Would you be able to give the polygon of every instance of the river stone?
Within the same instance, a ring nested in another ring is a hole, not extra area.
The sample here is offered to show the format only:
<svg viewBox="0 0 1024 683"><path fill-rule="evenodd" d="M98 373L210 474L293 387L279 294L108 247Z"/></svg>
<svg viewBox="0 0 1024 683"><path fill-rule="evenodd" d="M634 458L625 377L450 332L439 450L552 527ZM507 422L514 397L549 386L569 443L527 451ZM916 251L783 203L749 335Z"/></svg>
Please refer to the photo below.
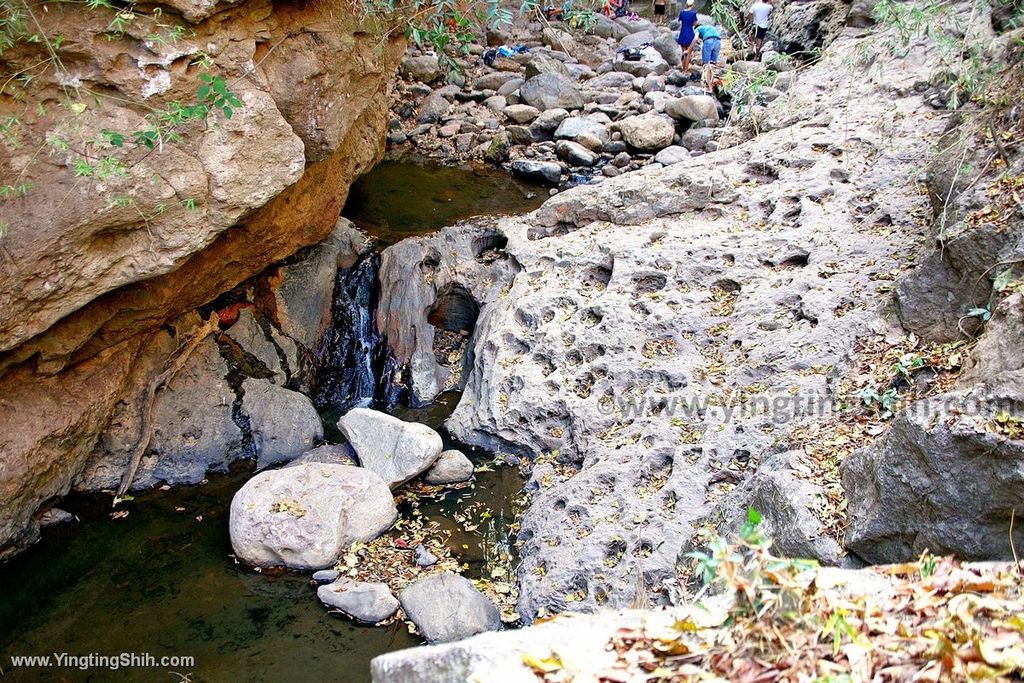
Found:
<svg viewBox="0 0 1024 683"><path fill-rule="evenodd" d="M628 118L618 122L619 129L628 145L636 149L646 151L652 151L659 150L671 144L675 135L675 126L670 118L654 114L648 114Z"/></svg>
<svg viewBox="0 0 1024 683"><path fill-rule="evenodd" d="M316 583L322 585L333 583L339 579L341 575L340 571L336 569L324 569L314 572L311 578Z"/></svg>
<svg viewBox="0 0 1024 683"><path fill-rule="evenodd" d="M599 89L619 89L631 87L634 77L630 74L619 71L610 71L610 72L602 74L592 79L586 83L588 88Z"/></svg>
<svg viewBox="0 0 1024 683"><path fill-rule="evenodd" d="M549 26L543 29L541 38L544 45L553 50L560 51L570 56L576 55L579 49L575 40L570 33Z"/></svg>
<svg viewBox="0 0 1024 683"><path fill-rule="evenodd" d="M440 122L448 113L451 107L451 103L439 92L434 92L425 98L420 107L420 112L416 119L418 123L425 124L435 124Z"/></svg>
<svg viewBox="0 0 1024 683"><path fill-rule="evenodd" d="M440 77L441 71L437 57L430 55L424 55L422 56L410 56L402 60L399 69L400 74L405 78L415 80L424 83L429 83Z"/></svg>
<svg viewBox="0 0 1024 683"><path fill-rule="evenodd" d="M241 348L259 361L271 374L270 381L278 385L284 385L287 381L287 375L277 348L271 341L255 318L252 308L245 308L240 311L236 322L226 331L226 335L237 343Z"/></svg>
<svg viewBox="0 0 1024 683"><path fill-rule="evenodd" d="M494 604L476 589L468 579L453 573L444 572L432 574L416 581L400 592L399 599L403 610L427 641L432 644L456 641L487 631L499 630L501 626L500 614Z"/></svg>
<svg viewBox="0 0 1024 683"><path fill-rule="evenodd" d="M682 47L677 43L676 34L671 32L660 32L653 42L653 47L658 51L668 64L673 66L681 64L682 52Z"/></svg>
<svg viewBox="0 0 1024 683"><path fill-rule="evenodd" d="M714 120L718 118L718 112L715 99L708 95L688 95L665 102L665 113L677 120L700 121L709 119Z"/></svg>
<svg viewBox="0 0 1024 683"><path fill-rule="evenodd" d="M485 74L475 79L473 83L474 90L492 90L497 91L508 82L519 79L518 74L498 71Z"/></svg>
<svg viewBox="0 0 1024 683"><path fill-rule="evenodd" d="M655 157L656 162L666 166L687 161L691 159L689 150L680 146L670 146L661 150Z"/></svg>
<svg viewBox="0 0 1024 683"><path fill-rule="evenodd" d="M427 470L437 459L443 447L442 440L438 433L426 425L404 421L381 412L363 408L355 408L344 415L338 422L338 426L355 451L362 466L376 472L392 489Z"/></svg>
<svg viewBox="0 0 1024 683"><path fill-rule="evenodd" d="M542 111L557 108L569 110L580 109L584 106L583 96L573 83L566 76L555 73L541 73L525 81L520 88L522 101Z"/></svg>
<svg viewBox="0 0 1024 683"><path fill-rule="evenodd" d="M562 121L569 115L567 110L560 108L556 108L542 111L535 121L530 124L530 130L536 140L549 140Z"/></svg>
<svg viewBox="0 0 1024 683"><path fill-rule="evenodd" d="M631 61L623 59L616 60L613 64L614 71L624 72L635 77L641 77L653 74L660 75L666 73L669 69L669 65L657 50L652 47L648 47L641 50L640 59L636 61Z"/></svg>
<svg viewBox="0 0 1024 683"><path fill-rule="evenodd" d="M429 567L434 565L438 562L438 558L432 553L422 544L418 544L414 550L414 561L417 566L422 567Z"/></svg>
<svg viewBox="0 0 1024 683"><path fill-rule="evenodd" d="M232 546L237 557L248 564L263 567L283 566L295 569L314 570L330 567L347 547L356 541L371 541L389 528L397 517L397 510L389 488L375 473L364 468L330 464L308 464L300 466L261 472L248 481L235 495L231 503L229 528Z"/></svg>
<svg viewBox="0 0 1024 683"><path fill-rule="evenodd" d="M552 162L546 162L523 159L512 161L509 166L511 173L515 176L529 180L544 182L551 184L557 184L561 177L561 167L558 163Z"/></svg>
<svg viewBox="0 0 1024 683"><path fill-rule="evenodd" d="M423 476L423 480L427 483L436 485L443 484L461 483L470 480L474 473L474 466L467 456L460 451L452 449L442 452L435 463Z"/></svg>
<svg viewBox="0 0 1024 683"><path fill-rule="evenodd" d="M605 38L619 39L631 33L627 29L621 26L612 19L602 14L596 14L593 27L590 29L590 33Z"/></svg>
<svg viewBox="0 0 1024 683"><path fill-rule="evenodd" d="M341 578L333 583L318 587L317 596L325 606L336 609L359 623L368 624L376 624L394 615L400 605L387 585L383 583L354 581L346 578Z"/></svg>
<svg viewBox="0 0 1024 683"><path fill-rule="evenodd" d="M679 144L689 150L703 151L715 132L715 128L689 128L681 137Z"/></svg>
<svg viewBox="0 0 1024 683"><path fill-rule="evenodd" d="M571 166L593 166L597 159L597 155L582 145L568 140L563 140L558 142L556 149L558 156L563 159Z"/></svg>
<svg viewBox="0 0 1024 683"><path fill-rule="evenodd" d="M569 78L569 72L565 65L560 61L544 54L534 54L526 64L525 69L525 78L528 80L540 74L558 74Z"/></svg>
<svg viewBox="0 0 1024 683"><path fill-rule="evenodd" d="M304 453L283 467L291 467L309 463L323 463L355 466L359 466L353 452L348 444L324 444Z"/></svg>
<svg viewBox="0 0 1024 683"><path fill-rule="evenodd" d="M557 140L571 140L576 141L581 135L588 134L597 138L602 145L610 141L610 137L606 126L598 121L587 117L571 116L561 121L554 133L553 137Z"/></svg>
<svg viewBox="0 0 1024 683"><path fill-rule="evenodd" d="M292 460L311 449L314 443L323 438L323 425L310 399L301 393L279 387L264 379L246 378L243 383L242 412L248 417L257 459L257 469L263 469L271 465Z"/></svg>
<svg viewBox="0 0 1024 683"><path fill-rule="evenodd" d="M496 90L497 94L506 96L511 104L519 104L519 89L526 79L517 77L509 80Z"/></svg>
<svg viewBox="0 0 1024 683"><path fill-rule="evenodd" d="M519 124L523 124L531 122L540 115L540 111L534 107L523 104L516 104L505 107L503 112L506 117L512 121Z"/></svg>

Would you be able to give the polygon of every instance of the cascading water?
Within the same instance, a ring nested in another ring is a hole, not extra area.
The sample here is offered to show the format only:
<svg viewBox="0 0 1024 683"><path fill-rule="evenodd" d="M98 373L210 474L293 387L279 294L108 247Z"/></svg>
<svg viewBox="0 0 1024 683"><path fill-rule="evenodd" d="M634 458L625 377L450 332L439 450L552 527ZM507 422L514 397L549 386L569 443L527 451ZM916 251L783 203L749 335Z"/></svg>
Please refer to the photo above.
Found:
<svg viewBox="0 0 1024 683"><path fill-rule="evenodd" d="M391 377L396 364L388 352L386 343L378 331L374 318L379 293L377 275L381 258L377 252L369 252L350 268L339 270L336 281L331 323L318 354L313 395L314 405L323 410L344 411L351 407L386 406L393 404L398 399Z"/></svg>

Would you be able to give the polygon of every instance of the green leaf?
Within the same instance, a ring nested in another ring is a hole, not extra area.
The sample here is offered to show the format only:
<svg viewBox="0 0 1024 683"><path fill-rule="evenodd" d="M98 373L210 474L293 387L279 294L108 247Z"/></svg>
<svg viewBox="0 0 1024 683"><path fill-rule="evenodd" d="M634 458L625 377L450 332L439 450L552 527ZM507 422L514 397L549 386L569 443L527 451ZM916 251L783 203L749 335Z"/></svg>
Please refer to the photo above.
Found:
<svg viewBox="0 0 1024 683"><path fill-rule="evenodd" d="M746 518L748 523L755 526L760 524L762 520L761 514L753 506L749 506L747 512Z"/></svg>

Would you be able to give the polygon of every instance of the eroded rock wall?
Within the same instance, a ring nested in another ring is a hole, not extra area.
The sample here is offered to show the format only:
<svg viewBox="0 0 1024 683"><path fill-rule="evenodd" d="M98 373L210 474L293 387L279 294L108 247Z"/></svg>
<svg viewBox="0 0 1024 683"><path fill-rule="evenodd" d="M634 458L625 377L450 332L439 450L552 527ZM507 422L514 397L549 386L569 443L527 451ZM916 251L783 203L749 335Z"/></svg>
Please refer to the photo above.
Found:
<svg viewBox="0 0 1024 683"><path fill-rule="evenodd" d="M33 517L43 503L67 491L119 404L136 401L141 387L158 375L191 328L182 317L295 251L328 236L343 206L349 183L379 158L387 116L387 83L401 55L401 39L386 37L382 27L360 25L346 7L332 2L286 3L253 0L241 3L188 3L132 20L122 35L111 35L108 15L75 5L53 5L39 17L46 34L64 36L58 50L59 65L32 80L19 100L0 98L0 114L16 116L19 124L5 137L0 175L29 185L26 194L0 203L6 234L0 243L0 455L0 550L13 548L34 537ZM179 128L182 140L152 153L142 148L122 150L123 171L106 178L76 176L73 165L85 155L115 153L92 142L106 129L129 131L146 127L144 115L173 101L193 103L200 70L221 75L244 104L229 118L219 111ZM26 45L3 54L12 69L38 61L42 45ZM166 40L173 25L183 27L177 39Z"/></svg>

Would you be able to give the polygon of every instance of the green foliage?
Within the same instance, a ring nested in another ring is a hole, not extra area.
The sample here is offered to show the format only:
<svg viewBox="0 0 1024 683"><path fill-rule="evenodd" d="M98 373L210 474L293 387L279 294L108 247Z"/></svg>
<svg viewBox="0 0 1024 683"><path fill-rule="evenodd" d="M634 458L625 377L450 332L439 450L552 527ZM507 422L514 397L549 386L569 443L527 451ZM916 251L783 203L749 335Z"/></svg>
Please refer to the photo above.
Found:
<svg viewBox="0 0 1024 683"><path fill-rule="evenodd" d="M861 391L858 395L865 407L871 408L872 406L876 406L882 417L887 418L892 416L898 401L898 391L894 388L889 388L880 394L874 387L867 387Z"/></svg>

